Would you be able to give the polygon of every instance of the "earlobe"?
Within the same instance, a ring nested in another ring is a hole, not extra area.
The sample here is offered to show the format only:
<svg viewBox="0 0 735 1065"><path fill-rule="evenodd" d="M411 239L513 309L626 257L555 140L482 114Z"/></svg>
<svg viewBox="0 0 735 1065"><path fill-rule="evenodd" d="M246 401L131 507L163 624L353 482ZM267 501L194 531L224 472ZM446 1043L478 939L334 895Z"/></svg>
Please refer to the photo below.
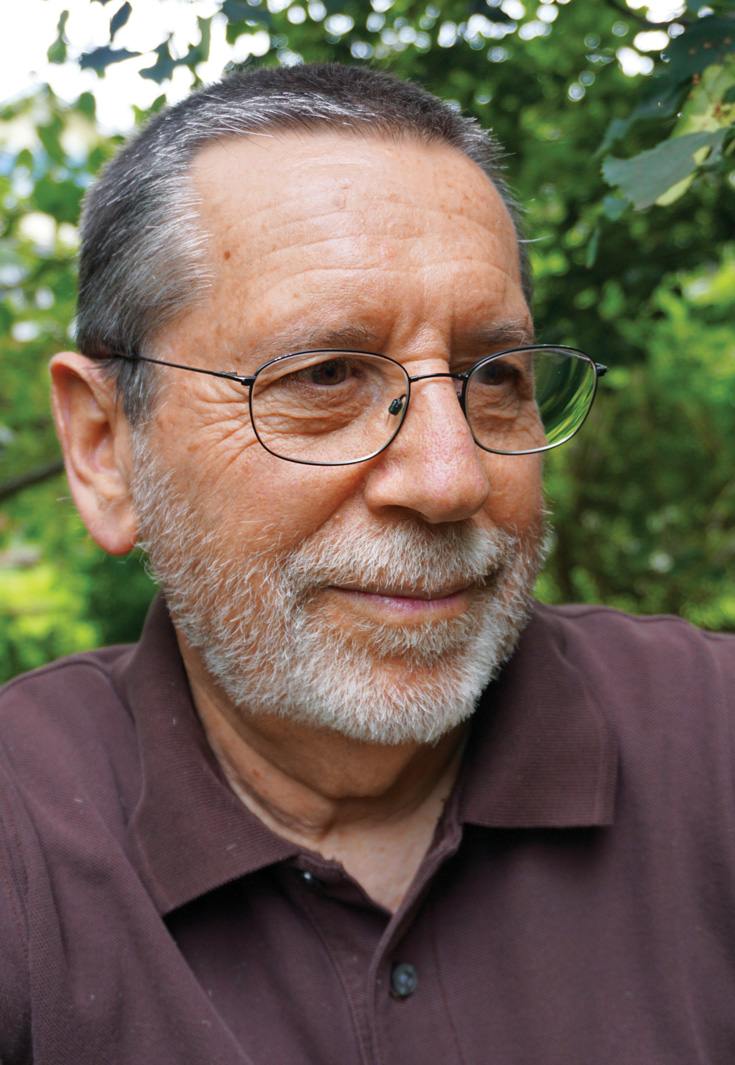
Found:
<svg viewBox="0 0 735 1065"><path fill-rule="evenodd" d="M105 377L93 361L77 353L65 352L54 357L50 364L52 383L52 409L64 455L68 481L74 501L85 525L96 543L110 554L119 555L129 552L135 544L136 524L130 489L133 464L130 428L115 395L114 382Z"/></svg>

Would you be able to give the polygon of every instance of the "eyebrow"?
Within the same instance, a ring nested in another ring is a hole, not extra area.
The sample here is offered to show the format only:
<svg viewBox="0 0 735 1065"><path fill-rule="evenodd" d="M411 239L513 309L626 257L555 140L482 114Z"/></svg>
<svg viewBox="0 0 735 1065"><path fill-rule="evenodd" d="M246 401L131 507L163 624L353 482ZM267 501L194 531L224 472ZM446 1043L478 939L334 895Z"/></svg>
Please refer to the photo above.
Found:
<svg viewBox="0 0 735 1065"><path fill-rule="evenodd" d="M360 322L346 327L326 330L318 328L309 331L282 333L268 338L247 353L247 359L267 360L283 355L301 351L326 349L375 351L383 345L375 332ZM471 331L466 338L475 349L490 349L497 351L535 344L534 332L527 322L520 320L512 320L506 322L487 325Z"/></svg>
<svg viewBox="0 0 735 1065"><path fill-rule="evenodd" d="M342 328L325 330L318 327L308 332L278 334L265 340L250 351L248 355L269 358L290 353L308 350L333 349L371 349L377 345L377 335L361 323Z"/></svg>
<svg viewBox="0 0 735 1065"><path fill-rule="evenodd" d="M533 345L536 341L533 329L529 323L519 320L518 320L484 326L472 332L468 339L478 348L491 348L497 350L509 349Z"/></svg>

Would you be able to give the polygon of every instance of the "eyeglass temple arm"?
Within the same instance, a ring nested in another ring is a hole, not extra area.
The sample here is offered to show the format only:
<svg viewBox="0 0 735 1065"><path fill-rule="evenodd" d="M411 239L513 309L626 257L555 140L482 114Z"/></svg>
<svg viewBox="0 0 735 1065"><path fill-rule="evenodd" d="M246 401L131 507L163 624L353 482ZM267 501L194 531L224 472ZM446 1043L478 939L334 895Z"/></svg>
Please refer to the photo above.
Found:
<svg viewBox="0 0 735 1065"><path fill-rule="evenodd" d="M172 368L177 368L225 379L233 380L242 385L250 387L256 378L251 375L241 375L234 371L214 371L206 369L178 364L133 353L111 352L108 357L126 359L133 362L138 360L166 366ZM417 376L409 378L412 383L429 377L465 378L465 374L442 373ZM594 363L595 368L598 378L604 376L608 371L608 367L602 364Z"/></svg>
<svg viewBox="0 0 735 1065"><path fill-rule="evenodd" d="M211 376L233 380L244 386L250 387L255 380L254 376L241 375L233 371L226 372L222 371L215 371L173 363L162 360L144 356L137 353L128 354L119 352L111 352L108 357L126 359L132 362L139 361L162 365L173 368L178 368Z"/></svg>

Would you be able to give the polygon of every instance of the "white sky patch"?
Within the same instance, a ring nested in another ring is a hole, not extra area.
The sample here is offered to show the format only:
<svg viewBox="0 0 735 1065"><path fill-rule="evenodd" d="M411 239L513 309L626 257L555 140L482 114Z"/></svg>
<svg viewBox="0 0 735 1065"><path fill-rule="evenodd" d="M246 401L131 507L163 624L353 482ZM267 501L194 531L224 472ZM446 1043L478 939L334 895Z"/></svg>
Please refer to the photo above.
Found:
<svg viewBox="0 0 735 1065"><path fill-rule="evenodd" d="M102 79L92 70L80 70L74 61L83 53L109 43L110 8L89 0L19 0L3 10L3 32L0 36L0 102L27 95L46 81L62 100L72 102L84 91L92 91L96 100L99 125L106 131L126 131L132 127L134 119L133 105L146 109L164 90L172 102L185 96L191 87L192 73L186 68L177 68L171 80L162 86L154 81L140 77L141 70L152 65L155 58L150 52L172 33L170 46L173 57L182 57L201 37L196 17L210 17L218 11L218 5L212 0L150 0L134 5L129 21L116 34L113 47L143 52L141 56L108 66ZM263 54L262 41L256 32L234 50L225 41L225 16L213 18L210 59L198 67L198 75L206 82L216 81L221 75L225 64L232 59L242 62L250 53ZM61 65L48 63L47 51L56 38L59 19L64 10L70 11L65 31L70 62Z"/></svg>
<svg viewBox="0 0 735 1065"><path fill-rule="evenodd" d="M155 61L151 51L171 34L170 49L175 58L183 57L200 38L197 17L212 17L210 58L196 69L205 84L219 79L228 61L242 62L250 55L262 56L269 48L269 36L262 28L241 35L232 47L225 39L226 22L214 0L147 0L134 4L128 22L117 32L113 47L143 52L141 56L108 66L102 79L92 70L80 70L75 60L93 48L109 44L109 17L113 6L87 0L6 0L0 44L0 102L28 95L46 81L61 99L72 103L84 90L95 94L98 122L104 132L129 131L134 121L133 104L145 110L164 90L171 103L188 95L194 77L186 67L177 67L171 80L162 84L140 77L140 71ZM625 75L650 74L653 61L639 51L657 51L666 45L663 31L641 31L635 38L636 49L622 48L616 53ZM667 0L626 0L628 7L642 13L652 22L664 22L680 15L685 5ZM69 62L63 65L49 64L46 53L56 38L59 19L64 10L70 11L66 28ZM556 7L547 0L538 7L538 33L547 33L546 25L556 17ZM512 18L521 19L526 9L520 0L500 0L499 6ZM458 31L449 21L440 28L440 44L447 47ZM392 0L372 0L372 7L378 12L390 8ZM267 0L271 11L285 8L291 0ZM328 12L318 0L312 0L309 10L319 7L323 18ZM474 26L483 37L493 34Z"/></svg>
<svg viewBox="0 0 735 1065"><path fill-rule="evenodd" d="M634 39L634 45L637 50L643 52L656 51L660 52L671 42L667 32L660 30L654 30L652 31L644 31L637 34Z"/></svg>
<svg viewBox="0 0 735 1065"><path fill-rule="evenodd" d="M616 55L623 73L630 78L640 74L646 75L651 73L654 66L654 62L650 57L641 55L633 49L628 47L622 47L617 50Z"/></svg>
<svg viewBox="0 0 735 1065"><path fill-rule="evenodd" d="M558 15L558 8L554 5L550 3L542 3L537 10L537 18L543 22L548 23L554 22Z"/></svg>
<svg viewBox="0 0 735 1065"><path fill-rule="evenodd" d="M518 0L502 0L500 7L511 19L518 20L522 19L525 13L525 6Z"/></svg>
<svg viewBox="0 0 735 1065"><path fill-rule="evenodd" d="M667 22L681 15L685 10L685 3L677 3L670 0L626 0L628 7L639 12L644 9L643 13L649 21L658 23Z"/></svg>

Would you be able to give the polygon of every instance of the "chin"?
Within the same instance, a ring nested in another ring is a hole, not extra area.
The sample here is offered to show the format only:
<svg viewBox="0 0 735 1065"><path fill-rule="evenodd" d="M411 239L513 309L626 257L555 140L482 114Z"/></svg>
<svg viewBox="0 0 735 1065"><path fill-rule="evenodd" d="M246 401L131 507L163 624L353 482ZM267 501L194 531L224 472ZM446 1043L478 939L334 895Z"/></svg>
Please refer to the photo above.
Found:
<svg viewBox="0 0 735 1065"><path fill-rule="evenodd" d="M292 633L291 652L256 658L234 656L232 642L224 657L210 646L202 651L207 670L241 714L248 716L271 715L311 728L326 729L362 743L389 745L434 743L466 721L474 711L485 687L492 681L513 650L527 618L526 602L517 599L511 612L502 606L497 593L482 600L463 618L416 627L362 625L347 631L326 629L306 611Z"/></svg>

